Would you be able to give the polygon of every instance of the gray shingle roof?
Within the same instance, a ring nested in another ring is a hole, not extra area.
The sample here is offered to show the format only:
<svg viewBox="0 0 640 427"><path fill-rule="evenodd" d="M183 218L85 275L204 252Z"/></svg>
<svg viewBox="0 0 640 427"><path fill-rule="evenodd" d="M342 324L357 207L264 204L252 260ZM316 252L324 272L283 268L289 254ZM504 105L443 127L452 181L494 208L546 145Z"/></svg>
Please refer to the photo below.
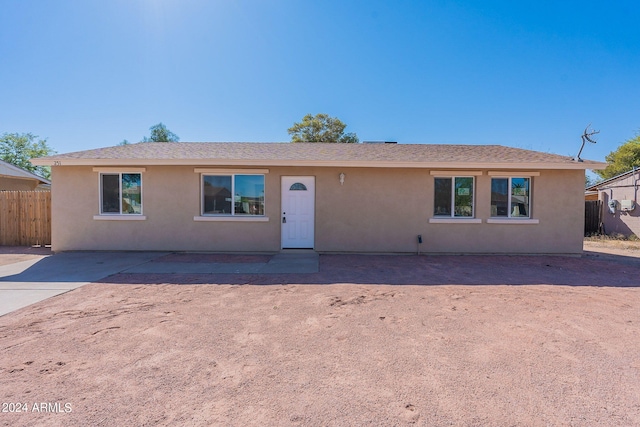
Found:
<svg viewBox="0 0 640 427"><path fill-rule="evenodd" d="M192 143L181 142L177 143L141 143L60 154L35 160L34 164L55 165L137 165L154 164L217 165L249 165L282 166L294 165L392 167L390 166L421 167L445 166L450 167L514 167L515 165L540 168L597 169L604 167L604 163L588 161L581 163L573 162L571 157L496 145L391 144L285 143L240 143L236 142Z"/></svg>
<svg viewBox="0 0 640 427"><path fill-rule="evenodd" d="M34 174L2 160L0 160L0 176L4 176L8 177L24 179L36 180L43 184L52 184L49 180Z"/></svg>
<svg viewBox="0 0 640 427"><path fill-rule="evenodd" d="M605 187L612 183L616 181L625 179L635 174L640 172L640 168L634 168L634 169L627 171L615 176L601 181L596 183L591 186L587 187L585 191L597 191L604 187Z"/></svg>

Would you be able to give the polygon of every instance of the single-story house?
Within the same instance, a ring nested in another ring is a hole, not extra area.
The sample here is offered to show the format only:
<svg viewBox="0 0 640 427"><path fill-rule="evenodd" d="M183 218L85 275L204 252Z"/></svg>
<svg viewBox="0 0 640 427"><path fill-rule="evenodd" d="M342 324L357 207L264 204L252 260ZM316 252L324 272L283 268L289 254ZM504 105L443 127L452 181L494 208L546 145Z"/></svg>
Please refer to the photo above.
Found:
<svg viewBox="0 0 640 427"><path fill-rule="evenodd" d="M496 145L454 145L373 143L351 144L327 143L139 143L50 156L33 160L35 165L49 165L52 169L52 244L54 251L83 250L137 250L274 252L290 248L309 248L318 252L403 253L464 253L581 254L583 242L585 169L603 169L607 164L591 161L575 162L569 157Z"/></svg>
<svg viewBox="0 0 640 427"><path fill-rule="evenodd" d="M627 236L634 235L640 237L640 209L637 205L638 201L640 181L640 168L634 168L634 169L596 184L587 188L585 192L585 198L597 194L596 200L601 200L603 204L601 217L605 234L620 234Z"/></svg>
<svg viewBox="0 0 640 427"><path fill-rule="evenodd" d="M7 162L0 160L0 191L32 191L37 189L48 190L50 186L51 182L47 179L41 177Z"/></svg>

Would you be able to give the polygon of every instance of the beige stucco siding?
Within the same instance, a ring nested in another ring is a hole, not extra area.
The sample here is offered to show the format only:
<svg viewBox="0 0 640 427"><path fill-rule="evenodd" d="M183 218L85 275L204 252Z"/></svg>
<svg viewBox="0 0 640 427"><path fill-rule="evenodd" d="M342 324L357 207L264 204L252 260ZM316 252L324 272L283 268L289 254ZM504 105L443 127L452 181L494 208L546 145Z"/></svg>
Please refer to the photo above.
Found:
<svg viewBox="0 0 640 427"><path fill-rule="evenodd" d="M622 179L616 180L607 185L599 191L599 197L603 202L603 221L605 233L610 235L618 233L627 236L633 235L640 236L640 208L637 204L640 193L638 186L640 183L640 171ZM621 200L630 200L635 202L635 209L628 211L622 210ZM618 200L614 214L610 212L608 204L610 200Z"/></svg>
<svg viewBox="0 0 640 427"><path fill-rule="evenodd" d="M38 180L30 179L24 179L8 177L0 176L0 191L31 191L35 189L39 184Z"/></svg>
<svg viewBox="0 0 640 427"><path fill-rule="evenodd" d="M476 217L482 220L482 224L429 224L431 230L427 233L426 252L505 253L580 253L582 249L582 239L584 226L583 171L541 171L539 176L532 177L531 200L531 218L538 221L538 224L530 224L514 219L508 224L489 224L490 217L491 177L485 172L476 178Z"/></svg>
<svg viewBox="0 0 640 427"><path fill-rule="evenodd" d="M333 169L317 171L316 199L317 225L316 242L318 251L393 252L412 252L417 250L416 236L423 231L428 218L427 204L429 200L427 187L430 180L429 172L425 170L360 168L354 169ZM345 172L345 183L340 185L338 177L341 172Z"/></svg>
<svg viewBox="0 0 640 427"><path fill-rule="evenodd" d="M143 211L146 220L95 220L94 216L99 214L99 176L91 167L54 167L52 179L52 245L55 251L74 250L152 250L245 251L277 251L279 247L279 235L272 222L198 222L193 219L200 214L200 175L194 172L194 167L171 167L149 166L142 175ZM266 188L278 186L278 177L266 174ZM272 204L267 207L267 216L278 216L278 205Z"/></svg>
<svg viewBox="0 0 640 427"><path fill-rule="evenodd" d="M475 180L475 216L482 223L428 223L434 211L434 178L428 170L400 170L354 169L346 171L346 182L341 189L337 179L338 170L329 172L327 188L317 188L317 251L389 252L417 252L417 236L422 234L421 252L436 253L581 253L584 224L583 171L543 171L532 179L531 217L539 224L526 224L515 219L509 224L491 224L486 221L490 219L491 178L485 169Z"/></svg>
<svg viewBox="0 0 640 427"><path fill-rule="evenodd" d="M163 250L276 252L281 249L280 181L282 176L314 176L316 189L315 210L315 249L320 252L417 252L417 234L423 235L422 253L581 253L584 206L583 192L584 171L542 171L532 181L532 216L540 224L489 224L490 208L490 177L485 169L475 180L475 211L479 224L440 224L428 223L433 213L433 175L426 169L287 167L270 167L265 177L265 212L268 222L194 221L200 213L200 173L194 173L194 166L146 166L143 175L143 213L146 219L137 221L97 220L93 217L99 214L99 177L92 167L76 166L53 166L52 171L52 241L54 251L75 250ZM345 182L341 186L339 179L340 172L345 173Z"/></svg>

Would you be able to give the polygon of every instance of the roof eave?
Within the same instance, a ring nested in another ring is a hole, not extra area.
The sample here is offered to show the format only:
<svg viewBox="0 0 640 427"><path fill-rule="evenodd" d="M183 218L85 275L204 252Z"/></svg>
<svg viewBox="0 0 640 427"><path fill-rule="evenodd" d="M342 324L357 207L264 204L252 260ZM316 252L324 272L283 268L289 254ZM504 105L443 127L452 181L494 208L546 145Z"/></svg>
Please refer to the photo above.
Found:
<svg viewBox="0 0 640 427"><path fill-rule="evenodd" d="M351 167L374 168L417 168L432 169L437 168L460 169L533 169L573 170L602 169L606 168L607 164L598 162L560 162L556 163L528 162L433 162L379 161L333 161L311 160L257 160L211 159L95 159L52 158L32 159L33 164L41 166L122 166L205 166L259 166L282 167Z"/></svg>
<svg viewBox="0 0 640 427"><path fill-rule="evenodd" d="M1 173L0 175L11 178L32 180L36 180L42 183L49 184L51 183L51 181L38 175L7 162L2 161L2 168L15 172L11 174Z"/></svg>
<svg viewBox="0 0 640 427"><path fill-rule="evenodd" d="M50 184L50 181L48 181L44 179L34 177L18 176L14 175L0 174L0 177L8 179L22 180L25 181L36 181L39 183L46 184Z"/></svg>
<svg viewBox="0 0 640 427"><path fill-rule="evenodd" d="M635 168L631 170L618 175L607 179L597 183L587 188L586 190L600 191L602 189L606 189L608 185L614 182L626 179L632 177L637 173L640 172L640 168Z"/></svg>

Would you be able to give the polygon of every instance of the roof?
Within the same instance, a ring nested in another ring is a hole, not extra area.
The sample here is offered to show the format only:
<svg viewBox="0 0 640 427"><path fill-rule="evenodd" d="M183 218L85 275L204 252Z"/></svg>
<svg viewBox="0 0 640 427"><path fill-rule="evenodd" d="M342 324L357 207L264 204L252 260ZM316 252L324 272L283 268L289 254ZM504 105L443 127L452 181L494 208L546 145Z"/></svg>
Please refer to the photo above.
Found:
<svg viewBox="0 0 640 427"><path fill-rule="evenodd" d="M631 170L618 175L599 182L593 185L586 188L585 192L596 192L603 187L605 187L610 184L616 181L628 178L634 174L640 172L640 168L635 168Z"/></svg>
<svg viewBox="0 0 640 427"><path fill-rule="evenodd" d="M0 176L15 178L20 179L36 180L44 184L50 184L52 183L48 180L16 166L6 162L0 159Z"/></svg>
<svg viewBox="0 0 640 427"><path fill-rule="evenodd" d="M54 166L88 165L92 166L179 165L256 166L325 166L356 167L477 168L593 169L603 169L607 163L590 161L574 162L571 157L496 145L393 144L290 143L201 142L197 143L182 142L172 143L141 143L95 149L55 155L32 160L32 164Z"/></svg>

